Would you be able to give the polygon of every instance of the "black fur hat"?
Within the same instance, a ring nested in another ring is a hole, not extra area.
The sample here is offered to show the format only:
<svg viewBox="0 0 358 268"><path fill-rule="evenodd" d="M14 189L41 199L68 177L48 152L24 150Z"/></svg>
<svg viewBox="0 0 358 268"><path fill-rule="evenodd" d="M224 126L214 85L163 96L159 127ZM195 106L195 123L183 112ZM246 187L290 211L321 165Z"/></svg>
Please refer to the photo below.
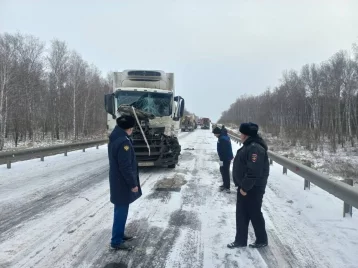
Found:
<svg viewBox="0 0 358 268"><path fill-rule="evenodd" d="M116 119L117 125L121 128L125 130L128 129L133 128L135 126L136 122L135 118L132 116L125 115L121 116Z"/></svg>
<svg viewBox="0 0 358 268"><path fill-rule="evenodd" d="M222 131L219 127L215 127L212 132L214 133L212 134L221 134L221 130Z"/></svg>
<svg viewBox="0 0 358 268"><path fill-rule="evenodd" d="M243 134L250 136L256 136L259 128L257 124L249 122L250 123L242 123L240 126L239 131Z"/></svg>

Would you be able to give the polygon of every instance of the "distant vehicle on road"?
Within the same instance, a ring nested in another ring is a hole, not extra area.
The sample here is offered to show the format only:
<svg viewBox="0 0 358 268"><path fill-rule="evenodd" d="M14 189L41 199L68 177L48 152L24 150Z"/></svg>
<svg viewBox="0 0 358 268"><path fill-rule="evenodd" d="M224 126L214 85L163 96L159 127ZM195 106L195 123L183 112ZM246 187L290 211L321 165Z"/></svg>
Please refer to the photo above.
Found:
<svg viewBox="0 0 358 268"><path fill-rule="evenodd" d="M210 129L211 122L209 118L202 118L201 130L202 129Z"/></svg>

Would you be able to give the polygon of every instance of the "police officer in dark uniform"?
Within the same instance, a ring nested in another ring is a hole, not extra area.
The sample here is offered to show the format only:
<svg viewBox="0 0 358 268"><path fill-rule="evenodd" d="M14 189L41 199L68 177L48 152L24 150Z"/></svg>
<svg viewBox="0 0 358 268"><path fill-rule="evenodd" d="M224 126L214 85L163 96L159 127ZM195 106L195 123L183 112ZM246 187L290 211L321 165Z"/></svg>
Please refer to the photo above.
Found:
<svg viewBox="0 0 358 268"><path fill-rule="evenodd" d="M131 134L135 125L135 118L131 116L122 116L116 119L117 125L114 129L109 137L108 151L109 163L110 200L114 205L114 217L112 233L111 246L112 249L121 250L130 250L134 248L125 242L133 239L133 237L124 235L126 222L128 214L129 204L133 202L142 195L138 173L138 167L135 154L130 137Z"/></svg>
<svg viewBox="0 0 358 268"><path fill-rule="evenodd" d="M263 215L261 211L262 202L269 174L269 164L267 152L268 148L265 142L258 134L258 125L250 122L241 124L240 128L241 138L243 145L238 151L234 160L233 169L233 176L234 182L238 189L236 209L236 235L234 243L226 245L230 248L246 247L248 238L248 228L250 220L253 226L256 238L255 243L248 245L253 248L260 248L268 245L268 240Z"/></svg>

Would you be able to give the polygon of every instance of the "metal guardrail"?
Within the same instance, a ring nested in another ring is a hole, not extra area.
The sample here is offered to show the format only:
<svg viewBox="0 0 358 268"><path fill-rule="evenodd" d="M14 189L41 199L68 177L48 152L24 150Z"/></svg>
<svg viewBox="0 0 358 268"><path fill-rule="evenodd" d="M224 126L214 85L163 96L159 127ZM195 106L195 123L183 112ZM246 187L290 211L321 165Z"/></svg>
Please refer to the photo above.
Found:
<svg viewBox="0 0 358 268"><path fill-rule="evenodd" d="M334 179L311 168L300 163L294 161L285 157L272 152L268 150L268 155L270 159L270 164L272 165L274 161L279 164L283 166L283 173L287 175L287 169L288 169L305 179L304 180L304 189L309 191L310 187L310 183L312 183L343 201L344 201L343 212L343 217L352 216L352 206L358 209L358 189L353 186L353 180L348 178L345 182ZM229 134L231 139L241 144L240 138L230 133Z"/></svg>
<svg viewBox="0 0 358 268"><path fill-rule="evenodd" d="M102 139L104 140L99 140L84 142L74 143L54 146L42 148L34 148L22 150L5 152L0 153L0 165L7 164L7 168L10 169L11 167L11 163L15 162L28 160L37 158L41 158L41 161L44 161L45 156L48 156L63 153L66 157L68 152L82 149L85 153L85 149L96 146L98 150L98 145L102 145L107 143L109 139Z"/></svg>

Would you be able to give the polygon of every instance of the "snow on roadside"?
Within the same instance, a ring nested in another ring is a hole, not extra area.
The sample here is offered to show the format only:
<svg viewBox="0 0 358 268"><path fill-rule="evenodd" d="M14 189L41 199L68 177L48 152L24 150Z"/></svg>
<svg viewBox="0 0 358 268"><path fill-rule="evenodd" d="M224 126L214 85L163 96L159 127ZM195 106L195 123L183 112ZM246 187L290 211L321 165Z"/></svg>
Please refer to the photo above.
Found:
<svg viewBox="0 0 358 268"><path fill-rule="evenodd" d="M347 178L353 179L357 185L358 183L358 169L356 168L358 165L358 147L349 147L343 148L338 146L336 153L331 152L330 147L327 143L320 147L318 151L311 151L300 145L293 146L279 138L263 133L263 136L266 140L270 150L281 155L285 155L289 158L309 166L323 173L327 174L331 177L339 180L343 180ZM235 133L238 133L238 128L234 126L226 127Z"/></svg>
<svg viewBox="0 0 358 268"><path fill-rule="evenodd" d="M36 139L34 141L28 140L24 141L20 141L16 148L14 141L9 138L5 140L4 149L0 152L15 151L33 148L38 148L49 147L53 146L60 145L75 143L88 141L104 139L106 138L106 134L98 134L100 135L95 135L86 137L78 138L77 140L67 139L62 139L58 140L56 139L52 139L48 137Z"/></svg>

